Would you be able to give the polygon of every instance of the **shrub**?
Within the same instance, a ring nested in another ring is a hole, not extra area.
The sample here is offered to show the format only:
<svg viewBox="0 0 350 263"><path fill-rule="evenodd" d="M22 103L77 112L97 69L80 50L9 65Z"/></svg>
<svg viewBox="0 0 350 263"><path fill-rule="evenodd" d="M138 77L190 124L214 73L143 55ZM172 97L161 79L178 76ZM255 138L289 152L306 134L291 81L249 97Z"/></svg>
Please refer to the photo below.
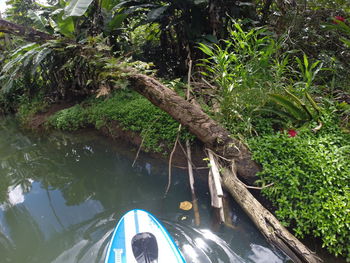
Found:
<svg viewBox="0 0 350 263"><path fill-rule="evenodd" d="M276 215L287 225L293 228L297 236L313 235L322 239L324 247L336 255L347 256L350 261L350 193L349 189L350 177L350 162L349 155L350 151L349 142L350 136L341 132L336 122L329 117L323 115L322 120L324 127L316 134L305 128L298 131L296 136L292 137L285 132L281 132L251 139L248 143L253 151L254 159L263 165L263 171L259 173L259 182L263 185L274 182L274 186L266 188L262 191L277 207Z"/></svg>
<svg viewBox="0 0 350 263"><path fill-rule="evenodd" d="M198 65L204 66L207 72L203 72L203 75L209 78L218 88L214 91L215 99L219 101L220 109L219 119L233 134L242 133L249 134L252 130L252 123L257 114L256 110L266 103L269 92L277 91L289 84L286 72L289 71L288 62L288 56L280 55L280 45L271 32L264 28L253 28L245 32L239 23L234 23L228 40L223 40L220 45L216 44L212 46L200 44L200 50L209 57L201 60L203 63ZM237 123L240 122L244 124L237 129Z"/></svg>
<svg viewBox="0 0 350 263"><path fill-rule="evenodd" d="M49 123L54 127L65 130L76 130L90 124L99 129L103 126L108 126L111 121L117 121L124 129L140 133L144 140L144 145L145 149L160 152L165 150L164 144L174 143L177 133L178 123L167 114L156 107L143 97L133 92L120 91L116 92L108 98L91 98L78 105L68 109L63 110L51 117ZM191 138L188 132L183 132L181 138Z"/></svg>
<svg viewBox="0 0 350 263"><path fill-rule="evenodd" d="M53 116L49 119L49 124L54 127L58 129L72 131L85 127L87 124L87 113L85 109L80 105L76 105L70 108L64 109L58 112Z"/></svg>

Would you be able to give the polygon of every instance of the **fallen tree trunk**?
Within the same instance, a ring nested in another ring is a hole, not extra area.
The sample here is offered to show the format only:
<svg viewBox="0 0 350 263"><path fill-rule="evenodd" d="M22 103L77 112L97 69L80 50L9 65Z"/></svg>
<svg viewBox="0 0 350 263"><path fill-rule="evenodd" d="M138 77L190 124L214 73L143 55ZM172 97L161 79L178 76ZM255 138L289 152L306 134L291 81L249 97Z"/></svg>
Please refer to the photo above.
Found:
<svg viewBox="0 0 350 263"><path fill-rule="evenodd" d="M173 90L167 88L154 78L129 71L127 77L130 82L133 89L151 101L152 103L166 112L191 132L209 148L219 154L233 161L226 161L229 163L222 170L224 171L222 181L224 186L252 220L269 242L278 247L297 263L302 262L314 263L321 262L319 258L283 227L276 218L257 201L250 193L242 182L237 178L236 173L244 178L255 177L256 172L261 168L251 158L251 154L248 149L244 144L230 136L229 132L203 112L201 108L187 101L178 95ZM17 35L34 42L43 42L54 38L48 34L20 26L4 20L0 19L0 32L4 32ZM228 167L233 165L234 169L228 169Z"/></svg>
<svg viewBox="0 0 350 263"><path fill-rule="evenodd" d="M254 176L260 168L251 158L251 154L246 146L239 141L231 137L229 132L203 112L201 108L187 101L170 89L169 89L153 78L145 75L131 73L128 77L132 88L139 93L144 96L155 105L163 110L188 129L209 148L228 159L233 161L227 161L228 165L224 168L223 179L223 185L236 201L244 210L256 226L266 238L269 242L280 249L290 257L295 263L313 263L322 262L322 260L305 246L286 229L281 224L272 214L259 203L236 176L236 172L241 176L245 177ZM235 170L227 169L227 166L233 166Z"/></svg>
<svg viewBox="0 0 350 263"><path fill-rule="evenodd" d="M187 101L172 90L166 87L154 78L141 74L131 74L127 77L131 84L130 86L136 91L147 98L152 103L166 112L185 127L200 140L209 148L218 153L230 159L234 159L236 162L238 174L248 182L251 183L255 180L255 174L260 170L260 166L251 159L251 154L246 146L239 141L231 137L229 132L203 112L200 107Z"/></svg>
<svg viewBox="0 0 350 263"><path fill-rule="evenodd" d="M223 186L231 195L247 214L256 226L269 242L285 253L296 263L312 263L323 262L315 253L311 251L296 238L276 219L274 215L261 205L247 189L243 183L237 178L234 168L230 169L226 167L222 169L222 180Z"/></svg>

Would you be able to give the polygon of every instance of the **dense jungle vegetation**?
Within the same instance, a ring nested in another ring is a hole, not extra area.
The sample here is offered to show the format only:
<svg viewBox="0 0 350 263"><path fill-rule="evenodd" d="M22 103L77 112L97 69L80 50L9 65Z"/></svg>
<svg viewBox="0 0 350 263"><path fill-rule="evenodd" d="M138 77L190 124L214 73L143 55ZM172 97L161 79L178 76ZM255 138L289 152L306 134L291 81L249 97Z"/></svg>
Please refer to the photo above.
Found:
<svg viewBox="0 0 350 263"><path fill-rule="evenodd" d="M44 127L68 130L74 130L86 127L110 127L116 120L123 129L139 132L145 141L145 150L164 152L171 147L177 136L178 123L147 100L130 89L126 76L132 72L139 72L155 76L184 98L190 85L191 100L195 101L214 119L220 122L234 136L248 145L255 160L263 166L256 184L263 187L262 193L275 204L277 217L299 237L318 237L330 253L350 260L350 8L350 2L343 0L215 0L49 0L45 3L32 0L8 0L0 24L0 66L0 113L15 114L27 125L36 114L48 111L53 105L62 104L68 106L50 117ZM15 29L5 26L5 20L19 26ZM35 29L35 33L20 30L23 26ZM180 138L194 138L184 130ZM188 73L191 81L188 86Z"/></svg>

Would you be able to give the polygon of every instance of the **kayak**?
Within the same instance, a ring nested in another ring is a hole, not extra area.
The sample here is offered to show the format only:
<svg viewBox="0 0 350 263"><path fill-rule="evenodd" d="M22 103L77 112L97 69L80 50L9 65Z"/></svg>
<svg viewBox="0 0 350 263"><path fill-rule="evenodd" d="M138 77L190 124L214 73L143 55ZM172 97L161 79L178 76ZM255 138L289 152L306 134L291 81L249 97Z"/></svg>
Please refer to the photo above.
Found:
<svg viewBox="0 0 350 263"><path fill-rule="evenodd" d="M135 209L128 212L120 219L115 228L106 254L105 263L186 263L186 262L174 241L168 232L154 216L145 210Z"/></svg>

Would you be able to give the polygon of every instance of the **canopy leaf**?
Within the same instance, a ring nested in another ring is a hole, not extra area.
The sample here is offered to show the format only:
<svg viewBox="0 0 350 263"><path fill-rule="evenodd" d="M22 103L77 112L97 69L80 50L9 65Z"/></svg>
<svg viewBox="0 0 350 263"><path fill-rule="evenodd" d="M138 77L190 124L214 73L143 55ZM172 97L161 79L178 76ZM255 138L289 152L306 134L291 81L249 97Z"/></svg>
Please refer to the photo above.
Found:
<svg viewBox="0 0 350 263"><path fill-rule="evenodd" d="M68 6L65 8L64 13L63 19L65 19L69 17L76 16L78 17L83 15L89 7L93 0L71 0Z"/></svg>

